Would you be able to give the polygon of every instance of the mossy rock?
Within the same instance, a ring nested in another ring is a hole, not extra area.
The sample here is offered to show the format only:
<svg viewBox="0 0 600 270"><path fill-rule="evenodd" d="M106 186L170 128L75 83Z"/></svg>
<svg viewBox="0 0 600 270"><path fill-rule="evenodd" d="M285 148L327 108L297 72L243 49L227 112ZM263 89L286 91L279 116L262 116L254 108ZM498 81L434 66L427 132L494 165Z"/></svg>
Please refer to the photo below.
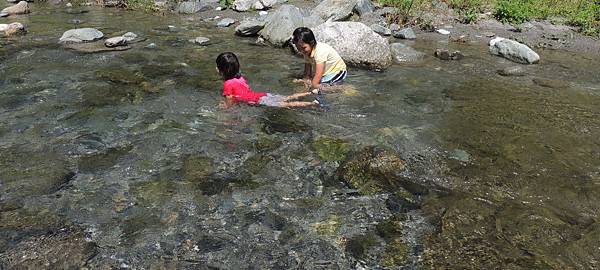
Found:
<svg viewBox="0 0 600 270"><path fill-rule="evenodd" d="M311 226L317 234L324 235L333 235L337 233L341 225L341 219L339 216L335 215L331 215L325 220L311 224Z"/></svg>
<svg viewBox="0 0 600 270"><path fill-rule="evenodd" d="M125 68L119 67L108 67L95 71L95 75L97 79L102 80L108 81L113 83L124 84L138 84L143 81L143 77L136 73L132 71Z"/></svg>
<svg viewBox="0 0 600 270"><path fill-rule="evenodd" d="M305 132L310 130L310 126L303 122L300 118L295 111L287 109L281 108L266 108L263 117L261 118L262 124L262 129L265 133L269 134L280 133L298 133Z"/></svg>
<svg viewBox="0 0 600 270"><path fill-rule="evenodd" d="M214 173L214 162L212 158L206 156L195 154L193 154L186 157L183 162L182 172L185 180L190 181L196 181L208 177Z"/></svg>
<svg viewBox="0 0 600 270"><path fill-rule="evenodd" d="M372 234L368 234L364 235L360 235L352 237L346 244L346 252L350 253L354 257L358 259L364 259L367 254L369 249L377 244L377 237Z"/></svg>
<svg viewBox="0 0 600 270"><path fill-rule="evenodd" d="M326 137L319 137L313 141L312 146L313 149L322 160L329 161L340 161L344 160L351 149L351 144L347 141L342 139Z"/></svg>
<svg viewBox="0 0 600 270"><path fill-rule="evenodd" d="M134 245L140 233L145 230L160 224L160 218L153 214L143 210L135 212L131 215L120 225L122 233L121 237L125 245Z"/></svg>
<svg viewBox="0 0 600 270"><path fill-rule="evenodd" d="M134 197L137 203L145 207L162 207L166 203L172 199L172 196L177 192L177 187L174 181L169 179L155 179L148 182L141 183L133 186L131 190L132 197Z"/></svg>
<svg viewBox="0 0 600 270"><path fill-rule="evenodd" d="M391 243L386 244L384 253L381 259L381 264L386 267L394 269L404 265L408 262L410 248L399 238L395 238Z"/></svg>
<svg viewBox="0 0 600 270"><path fill-rule="evenodd" d="M405 215L394 215L388 219L377 224L376 227L377 234L383 238L387 241L390 241L397 238L402 237L403 233L404 222L406 219Z"/></svg>
<svg viewBox="0 0 600 270"><path fill-rule="evenodd" d="M259 152L267 152L272 151L278 148L282 145L282 142L276 138L275 138L268 136L260 136L256 141L254 145L255 149Z"/></svg>
<svg viewBox="0 0 600 270"><path fill-rule="evenodd" d="M389 210L394 213L405 213L411 210L419 209L421 202L420 196L415 195L403 188L399 188L391 194L386 201L386 205Z"/></svg>
<svg viewBox="0 0 600 270"><path fill-rule="evenodd" d="M360 194L370 195L387 192L392 192L401 188L404 184L398 174L403 171L406 167L405 161L393 151L385 149L381 149L373 147L367 147L360 151L355 153L350 157L344 161L336 171L336 176L339 180L344 182L351 187L359 190Z"/></svg>

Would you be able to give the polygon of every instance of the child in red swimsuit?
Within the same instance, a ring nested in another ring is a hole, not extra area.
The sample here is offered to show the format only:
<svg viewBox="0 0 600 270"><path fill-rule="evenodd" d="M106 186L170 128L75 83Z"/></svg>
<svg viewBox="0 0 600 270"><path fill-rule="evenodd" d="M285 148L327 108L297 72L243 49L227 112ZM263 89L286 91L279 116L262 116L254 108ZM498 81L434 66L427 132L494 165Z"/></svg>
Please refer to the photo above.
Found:
<svg viewBox="0 0 600 270"><path fill-rule="evenodd" d="M312 102L300 101L289 101L310 95L312 93L299 93L289 96L285 96L261 92L254 92L248 85L246 81L239 72L240 68L239 62L237 57L234 53L226 52L221 54L216 58L217 69L219 73L224 79L223 96L227 99L221 104L225 107L228 107L237 102L244 102L253 105L260 105L276 107L304 107L318 105L320 103L316 100Z"/></svg>

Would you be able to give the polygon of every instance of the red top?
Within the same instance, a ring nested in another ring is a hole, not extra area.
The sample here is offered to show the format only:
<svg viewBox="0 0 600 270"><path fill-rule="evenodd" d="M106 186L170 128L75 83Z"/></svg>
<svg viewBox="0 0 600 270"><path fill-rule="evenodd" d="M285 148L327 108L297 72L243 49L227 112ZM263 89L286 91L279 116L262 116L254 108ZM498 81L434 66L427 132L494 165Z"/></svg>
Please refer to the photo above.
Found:
<svg viewBox="0 0 600 270"><path fill-rule="evenodd" d="M230 79L224 82L223 96L232 96L235 101L248 102L246 103L254 104L259 102L260 97L266 96L268 94L261 92L254 92L248 85L246 81L243 77L236 78Z"/></svg>

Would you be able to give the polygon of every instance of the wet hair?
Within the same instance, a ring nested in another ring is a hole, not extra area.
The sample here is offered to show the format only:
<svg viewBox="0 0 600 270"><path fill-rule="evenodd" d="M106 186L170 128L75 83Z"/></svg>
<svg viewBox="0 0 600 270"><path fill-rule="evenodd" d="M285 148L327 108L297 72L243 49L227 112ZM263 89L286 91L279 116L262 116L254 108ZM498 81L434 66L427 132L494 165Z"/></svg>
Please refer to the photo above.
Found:
<svg viewBox="0 0 600 270"><path fill-rule="evenodd" d="M218 55L216 59L217 68L221 74L224 80L227 80L241 77L240 70L240 65L237 57L234 53L230 52L225 52Z"/></svg>
<svg viewBox="0 0 600 270"><path fill-rule="evenodd" d="M315 38L314 34L309 28L305 27L299 27L294 30L292 40L292 44L296 45L301 41L304 43L308 44L312 47L316 46L317 42Z"/></svg>

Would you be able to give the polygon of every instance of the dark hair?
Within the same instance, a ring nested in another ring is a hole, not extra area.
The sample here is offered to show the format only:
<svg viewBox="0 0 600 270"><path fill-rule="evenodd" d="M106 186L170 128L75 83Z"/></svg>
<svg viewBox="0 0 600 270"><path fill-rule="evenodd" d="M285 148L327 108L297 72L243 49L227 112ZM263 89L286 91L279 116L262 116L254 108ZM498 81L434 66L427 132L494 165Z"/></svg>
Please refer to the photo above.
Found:
<svg viewBox="0 0 600 270"><path fill-rule="evenodd" d="M293 35L292 42L295 46L299 41L303 41L301 42L308 44L312 47L316 46L317 42L315 38L314 34L309 28L305 27L299 27L294 30Z"/></svg>
<svg viewBox="0 0 600 270"><path fill-rule="evenodd" d="M237 57L234 53L230 52L224 52L219 55L216 59L217 68L223 77L224 80L227 80L240 77L240 65Z"/></svg>

